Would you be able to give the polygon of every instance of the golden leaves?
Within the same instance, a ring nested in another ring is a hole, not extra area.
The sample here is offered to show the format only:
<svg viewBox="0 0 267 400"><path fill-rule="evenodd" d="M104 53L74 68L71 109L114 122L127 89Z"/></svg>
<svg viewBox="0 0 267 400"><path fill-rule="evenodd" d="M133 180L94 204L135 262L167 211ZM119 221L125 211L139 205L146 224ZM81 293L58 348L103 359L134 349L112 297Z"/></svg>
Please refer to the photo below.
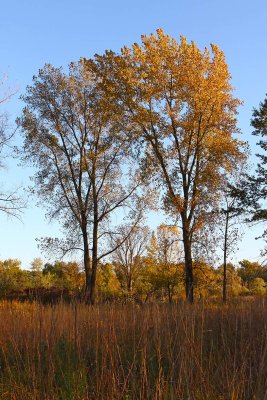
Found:
<svg viewBox="0 0 267 400"><path fill-rule="evenodd" d="M223 51L215 43L201 51L194 42L188 42L185 37L180 36L180 42L166 34L159 28L154 35L142 35L140 44L135 43L130 47L124 47L120 54L106 52L104 56L97 56L92 64L111 103L115 104L114 112L122 111L127 120L127 129L134 131L134 136L144 140L149 148L149 156L153 155L160 166L167 191L170 195L170 201L178 213L184 212L188 208L195 210L199 204L205 202L203 198L208 192L209 198L219 183L222 170L231 171L236 162L243 158L244 150L243 143L232 137L233 133L237 133L236 116L240 100L233 96L233 89L230 82L230 75Z"/></svg>

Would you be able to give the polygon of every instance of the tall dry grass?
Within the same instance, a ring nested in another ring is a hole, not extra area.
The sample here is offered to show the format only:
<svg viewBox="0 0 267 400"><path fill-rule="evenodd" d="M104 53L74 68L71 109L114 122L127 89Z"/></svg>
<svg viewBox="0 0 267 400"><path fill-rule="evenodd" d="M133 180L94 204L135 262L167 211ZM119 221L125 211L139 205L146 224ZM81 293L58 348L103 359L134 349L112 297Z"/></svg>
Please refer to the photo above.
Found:
<svg viewBox="0 0 267 400"><path fill-rule="evenodd" d="M105 399L109 400L132 399L199 399L218 400L267 399L267 307L263 300L255 302L240 303L226 306L218 305L151 305L142 307L132 306L101 306L92 308L82 305L72 305L43 306L39 304L0 303L0 399L25 400L52 400Z"/></svg>

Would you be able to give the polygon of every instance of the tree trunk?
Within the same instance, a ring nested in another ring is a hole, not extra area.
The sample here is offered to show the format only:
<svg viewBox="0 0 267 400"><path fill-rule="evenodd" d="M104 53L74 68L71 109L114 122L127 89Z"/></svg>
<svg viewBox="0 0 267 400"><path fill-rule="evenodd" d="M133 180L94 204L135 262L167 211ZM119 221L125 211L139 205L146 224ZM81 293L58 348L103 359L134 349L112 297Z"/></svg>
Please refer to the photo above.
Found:
<svg viewBox="0 0 267 400"><path fill-rule="evenodd" d="M98 261L98 224L97 217L94 218L93 234L93 238L92 259L92 266L91 275L90 290L90 294L89 301L91 305L95 305L95 300L96 280Z"/></svg>
<svg viewBox="0 0 267 400"><path fill-rule="evenodd" d="M95 300L96 280L98 261L98 226L99 222L98 217L98 196L96 187L95 172L95 165L92 173L93 179L93 205L94 209L93 224L93 236L92 257L92 264L91 277L90 298L90 304L93 305L95 304Z"/></svg>
<svg viewBox="0 0 267 400"><path fill-rule="evenodd" d="M227 255L228 237L228 232L229 214L227 209L226 215L225 230L224 237L223 262L223 303L226 303L227 301Z"/></svg>
<svg viewBox="0 0 267 400"><path fill-rule="evenodd" d="M186 223L183 223L183 242L184 246L185 268L185 280L186 298L188 302L192 304L194 300L194 289L193 270L192 253L191 246L191 242L189 232L189 230Z"/></svg>
<svg viewBox="0 0 267 400"><path fill-rule="evenodd" d="M87 231L86 227L82 229L83 238L84 252L84 268L86 280L85 283L85 302L89 302L88 301L90 294L91 281L90 266L90 260L89 247Z"/></svg>

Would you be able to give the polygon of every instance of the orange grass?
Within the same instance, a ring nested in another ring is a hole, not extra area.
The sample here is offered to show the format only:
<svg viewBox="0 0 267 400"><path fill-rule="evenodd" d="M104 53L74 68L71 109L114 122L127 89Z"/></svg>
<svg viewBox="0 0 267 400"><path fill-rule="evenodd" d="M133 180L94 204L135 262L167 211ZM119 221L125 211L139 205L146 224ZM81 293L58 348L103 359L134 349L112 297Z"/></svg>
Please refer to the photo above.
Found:
<svg viewBox="0 0 267 400"><path fill-rule="evenodd" d="M236 400L249 399L262 400L267 399L267 307L264 300L226 305L150 305L139 307L133 305L123 306L118 305L89 307L81 304L75 305L60 304L55 306L45 306L38 304L0 302L0 399L25 400L39 399L47 400L105 399L109 400L132 399L199 399L218 400L223 399Z"/></svg>

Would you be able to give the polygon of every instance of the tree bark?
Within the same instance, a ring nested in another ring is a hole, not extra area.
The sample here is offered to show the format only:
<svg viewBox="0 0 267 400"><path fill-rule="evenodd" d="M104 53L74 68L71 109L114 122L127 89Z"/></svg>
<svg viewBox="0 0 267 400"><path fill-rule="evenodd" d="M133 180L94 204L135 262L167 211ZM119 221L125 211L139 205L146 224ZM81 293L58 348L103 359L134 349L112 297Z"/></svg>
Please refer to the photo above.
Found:
<svg viewBox="0 0 267 400"><path fill-rule="evenodd" d="M90 284L90 294L89 301L91 305L94 305L95 303L96 280L98 261L98 223L97 212L94 217L93 236L92 258L92 260L91 279Z"/></svg>
<svg viewBox="0 0 267 400"><path fill-rule="evenodd" d="M92 242L93 240L92 249L92 263L91 276L90 293L89 303L92 305L96 304L95 303L96 280L98 261L98 226L99 222L98 215L98 197L96 185L95 169L96 167L94 163L93 173L92 171L93 191L93 205L94 209L93 222L93 237Z"/></svg>
<svg viewBox="0 0 267 400"><path fill-rule="evenodd" d="M227 209L226 216L225 229L224 238L223 265L223 303L226 303L227 301L227 253L228 237L228 233L229 215L228 211Z"/></svg>
<svg viewBox="0 0 267 400"><path fill-rule="evenodd" d="M88 236L86 227L83 227L82 232L83 236L84 254L84 268L86 280L85 283L85 293L84 298L87 303L90 296L91 279L90 268L90 256L89 249Z"/></svg>
<svg viewBox="0 0 267 400"><path fill-rule="evenodd" d="M187 301L192 304L194 300L194 289L193 268L192 255L191 242L190 237L189 230L186 223L183 223L183 242L184 246L185 268L185 279L186 299Z"/></svg>

